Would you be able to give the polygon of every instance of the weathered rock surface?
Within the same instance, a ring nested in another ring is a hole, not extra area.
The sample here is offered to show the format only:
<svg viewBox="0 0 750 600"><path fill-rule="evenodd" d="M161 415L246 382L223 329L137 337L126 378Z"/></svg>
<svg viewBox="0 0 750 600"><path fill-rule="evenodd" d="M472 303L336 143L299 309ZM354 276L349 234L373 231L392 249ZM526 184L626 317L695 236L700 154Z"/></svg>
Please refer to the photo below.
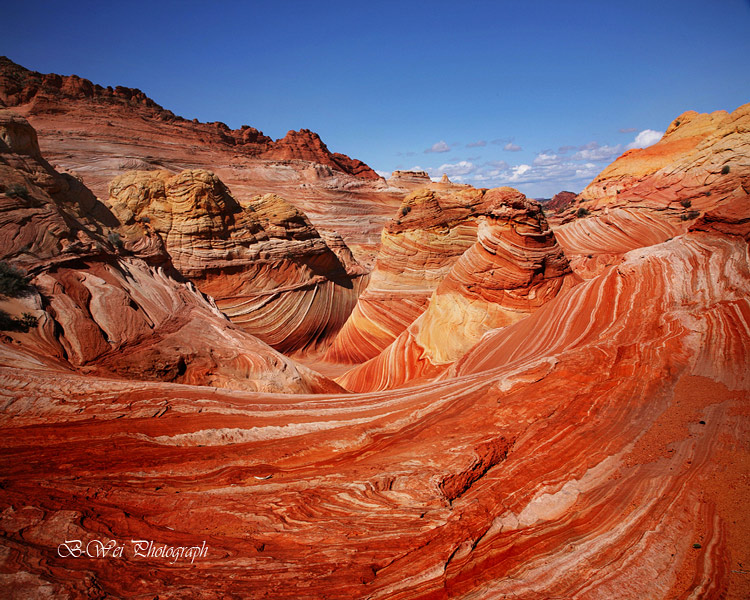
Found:
<svg viewBox="0 0 750 600"><path fill-rule="evenodd" d="M431 295L461 255L476 241L477 219L482 210L484 191L474 189L442 194L434 190L420 189L406 196L396 216L383 231L380 250L366 290L361 294L353 311L326 355L326 359L333 362L356 364L374 357L387 347L424 311Z"/></svg>
<svg viewBox="0 0 750 600"><path fill-rule="evenodd" d="M747 597L748 587L740 565L748 562L747 478L749 319L750 278L745 240L738 236L691 233L628 255L622 264L554 298L533 315L484 340L440 383L384 393L300 398L241 394L161 383L147 384L65 375L52 380L39 371L2 368L2 426L4 591L58 596L103 594L139 598L167 589L172 597L321 598L531 597L602 598ZM126 546L123 560L59 557L58 544L70 539L115 541ZM209 547L195 562L135 557L130 539L154 540L157 545Z"/></svg>
<svg viewBox="0 0 750 600"><path fill-rule="evenodd" d="M392 172L391 177L387 180L388 184L395 187L411 189L417 189L427 187L432 182L429 174L425 171L413 171L397 170Z"/></svg>
<svg viewBox="0 0 750 600"><path fill-rule="evenodd" d="M208 598L381 599L474 598L658 599L750 597L747 499L750 495L750 226L747 194L712 192L718 201L670 233L672 209L633 206L591 207L589 234L578 232L598 255L612 254L616 263L586 270L587 280L567 289L567 267L535 207L506 190L424 191L409 196L385 234L381 286L392 285L391 312L399 313L398 295L436 299L451 293L473 327L475 313L502 316L536 307L527 317L488 331L464 353L465 328L433 348L463 355L433 381L407 388L351 395L237 328L174 269L167 251L172 246L187 273L209 258L224 279L233 253L244 261L254 247L320 243L301 213L272 195L235 203L217 178L203 171L133 175L132 194L123 185L112 213L37 156L31 132L19 119L0 129L0 240L0 256L32 273L38 292L0 301L0 310L33 312L40 322L29 331L0 333L0 596L11 598ZM153 540L155 547L206 548L200 557L137 556L132 540ZM349 275L357 269L338 237L320 235ZM123 548L120 558L96 556L96 540ZM94 556L69 556L61 544L78 539ZM419 328L428 349L435 340L426 309Z"/></svg>
<svg viewBox="0 0 750 600"><path fill-rule="evenodd" d="M0 111L0 182L0 239L3 243L0 258L32 274L33 287L24 297L0 301L0 309L15 319L26 313L38 321L32 330L3 333L2 361L18 368L46 368L64 372L74 371L140 380L152 379L238 389L295 392L335 391L341 389L332 382L295 363L257 339L233 326L212 302L176 273L166 250L174 244L168 235L166 247L162 240L163 224L179 222L183 232L201 233L215 225L221 231L226 215L216 208L221 199L230 200L229 196L212 195L221 183L207 173L194 175L203 184L202 207L191 206L187 216L161 203L154 216L155 228L144 222L143 206L130 197L140 223L131 212L123 224L76 179L56 172L40 155L34 130L25 120L6 111ZM184 201L186 179L160 172L167 189ZM258 222L257 231L265 232Z"/></svg>
<svg viewBox="0 0 750 600"><path fill-rule="evenodd" d="M539 204L528 200L513 188L498 188L487 191L483 196L483 213L479 215L477 241L463 253L434 291L424 312L378 356L340 377L337 381L349 390L359 392L398 387L406 383L436 376L461 357L489 331L505 327L526 317L561 292L575 285L580 279L572 274L568 262L547 223Z"/></svg>
<svg viewBox="0 0 750 600"><path fill-rule="evenodd" d="M559 213L572 206L578 196L575 192L563 191L556 194L548 201L543 204L545 211L549 214Z"/></svg>
<svg viewBox="0 0 750 600"><path fill-rule="evenodd" d="M750 190L750 103L730 113L723 111L705 114L688 111L673 121L659 142L647 148L630 150L605 169L579 194L579 204L574 205L563 218L563 224L556 228L556 234L577 272L587 277L620 260L625 253L633 249L664 241L685 231L703 212L712 210L728 200L745 198Z"/></svg>
<svg viewBox="0 0 750 600"><path fill-rule="evenodd" d="M133 171L116 178L110 186L110 206L121 222L159 235L179 272L216 300L218 307L243 329L284 353L323 350L347 319L366 280L364 271L346 251L342 240L335 241L345 265L303 214L282 198L271 194L256 197L243 209L215 174L200 170L189 170L175 175L165 171Z"/></svg>

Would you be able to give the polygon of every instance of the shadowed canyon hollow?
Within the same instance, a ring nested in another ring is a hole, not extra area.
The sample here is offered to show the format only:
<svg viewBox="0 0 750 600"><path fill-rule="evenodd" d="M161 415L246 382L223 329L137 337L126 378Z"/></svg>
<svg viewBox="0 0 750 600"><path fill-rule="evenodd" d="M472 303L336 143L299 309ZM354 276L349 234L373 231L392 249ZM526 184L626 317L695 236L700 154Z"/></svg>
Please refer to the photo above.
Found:
<svg viewBox="0 0 750 600"><path fill-rule="evenodd" d="M538 202L509 187L481 189L414 171L397 171L387 180L361 161L330 150L317 134L304 128L274 140L251 126L236 128L177 117L137 89L104 87L78 77L36 73L2 57L0 61L0 458L0 595L5 598L543 599L748 598L750 589L750 103L728 112L678 114L657 143L621 154L581 191Z"/></svg>

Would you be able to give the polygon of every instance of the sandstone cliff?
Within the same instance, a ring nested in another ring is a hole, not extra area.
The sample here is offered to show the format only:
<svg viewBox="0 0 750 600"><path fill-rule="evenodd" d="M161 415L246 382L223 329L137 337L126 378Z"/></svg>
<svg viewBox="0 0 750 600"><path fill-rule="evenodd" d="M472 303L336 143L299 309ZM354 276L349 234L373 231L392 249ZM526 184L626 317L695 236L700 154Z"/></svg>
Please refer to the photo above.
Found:
<svg viewBox="0 0 750 600"><path fill-rule="evenodd" d="M73 172L101 199L107 199L109 182L130 170L167 170L175 174L187 169L201 169L213 172L231 189L238 202L243 205L258 194L274 193L285 198L307 215L318 228L338 231L358 257L369 265L374 256L376 240L384 223L401 200L397 193L388 191L385 182L363 162L329 150L316 134L307 130L292 132L275 141L248 125L235 130L219 122L206 123L184 119L161 107L139 90L124 87L106 88L75 76L45 75L26 69L0 56L0 106L12 107L16 114L26 117L38 132L46 158L60 170Z"/></svg>

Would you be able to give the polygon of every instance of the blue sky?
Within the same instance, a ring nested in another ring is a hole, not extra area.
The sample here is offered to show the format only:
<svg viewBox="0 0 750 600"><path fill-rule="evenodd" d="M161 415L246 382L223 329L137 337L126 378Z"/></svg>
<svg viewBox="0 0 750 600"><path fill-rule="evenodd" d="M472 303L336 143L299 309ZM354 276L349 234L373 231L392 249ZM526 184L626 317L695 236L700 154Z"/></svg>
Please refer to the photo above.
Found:
<svg viewBox="0 0 750 600"><path fill-rule="evenodd" d="M452 179L483 186L510 185L533 197L549 196L563 189L579 191L602 169L640 136L640 143L652 143L674 118L686 110L732 110L750 100L750 5L747 0L580 1L350 2L188 2L36 2L5 0L2 11L5 24L0 53L35 71L80 75L102 85L138 87L163 106L187 118L224 122L234 128L247 123L278 139L290 129L309 128L319 133L330 149L361 159L380 172L419 166L437 177L446 171Z"/></svg>

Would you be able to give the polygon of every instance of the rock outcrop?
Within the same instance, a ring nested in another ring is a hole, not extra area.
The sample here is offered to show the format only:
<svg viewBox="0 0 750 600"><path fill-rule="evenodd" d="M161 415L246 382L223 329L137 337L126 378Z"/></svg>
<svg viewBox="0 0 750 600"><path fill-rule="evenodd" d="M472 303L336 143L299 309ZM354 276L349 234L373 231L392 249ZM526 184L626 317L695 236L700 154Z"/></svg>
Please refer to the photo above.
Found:
<svg viewBox="0 0 750 600"><path fill-rule="evenodd" d="M243 206L258 194L273 193L285 198L307 215L318 228L339 232L358 257L369 266L374 258L376 241L382 227L400 202L400 194L387 190L387 184L363 162L329 150L315 133L302 130L275 141L248 125L235 130L220 122L204 123L184 119L161 107L139 90L124 87L106 88L75 76L45 75L26 69L0 56L0 106L11 107L16 114L26 117L37 131L45 156L58 170L72 172L99 198L106 200L110 181L130 170L167 170L175 174L187 169L198 169L212 171L231 189L235 198Z"/></svg>
<svg viewBox="0 0 750 600"><path fill-rule="evenodd" d="M0 368L3 392L2 437L4 577L0 586L9 593L87 596L103 590L112 596L145 595L165 588L179 597L226 596L293 598L527 597L606 598L745 597L749 587L739 564L747 564L747 457L750 343L748 245L742 236L696 231L627 255L623 263L555 297L529 317L484 338L437 383L404 390L319 398L245 394L162 383L145 384L134 391L132 382L62 374L52 381L37 370ZM58 556L60 540L114 540L125 548L121 565L113 569L109 560ZM196 561L135 556L130 539L153 540L156 546L208 548Z"/></svg>
<svg viewBox="0 0 750 600"><path fill-rule="evenodd" d="M5 112L0 123L0 259L26 271L32 282L2 266L0 309L18 319L0 335L0 596L10 598L205 598L376 599L476 598L657 599L750 597L748 530L750 403L750 221L742 155L722 176L740 178L731 190L716 173L699 182L714 199L688 219L657 194L619 207L591 198L576 206L590 211L550 231L538 206L513 190L427 189L408 195L386 230L371 297L380 314L354 318L349 335L354 345L387 334L415 345L399 359L413 371L398 381L411 387L352 394L233 325L185 276L224 292L223 302L252 293L251 269L272 298L294 298L297 282L320 281L318 296L326 294L333 259L351 282L359 270L341 237L319 231L300 209L265 190L238 201L219 176L198 168L128 173L114 184L110 210L76 179L45 164L26 122ZM698 161L684 163L679 153L656 173L674 173L668 189L693 189ZM707 165L723 143L716 130L742 145L745 134L709 118L704 140ZM313 297L300 304L283 299L265 324L307 319ZM353 221L372 209L348 198ZM578 283L560 249L574 253L570 264L587 278ZM611 264L581 254L584 241L595 257L611 256ZM423 354L436 369L415 371ZM154 542L150 554L137 541Z"/></svg>
<svg viewBox="0 0 750 600"><path fill-rule="evenodd" d="M280 197L270 194L256 197L243 209L215 174L200 170L190 170L174 175L166 171L133 171L116 178L111 184L109 202L115 214L139 236L142 229L156 234L162 239L176 269L215 300L218 307L243 329L283 352L305 352L323 348L333 339L355 305L365 272L349 254L344 265L303 213ZM340 254L346 245L337 239Z"/></svg>
<svg viewBox="0 0 750 600"><path fill-rule="evenodd" d="M322 141L318 134L306 129L302 129L298 131L289 131L285 137L269 144L267 148L261 155L265 158L284 160L300 160L312 162L329 166L335 169L349 173L366 180L379 180L380 176L364 163L339 153L333 154Z"/></svg>
<svg viewBox="0 0 750 600"><path fill-rule="evenodd" d="M567 191L563 191L556 194L549 200L542 205L548 214L552 214L562 212L572 206L577 199L577 193Z"/></svg>
<svg viewBox="0 0 750 600"><path fill-rule="evenodd" d="M528 201L522 194L511 188L498 188L487 191L483 197L483 213L479 215L477 241L463 253L434 291L424 312L377 357L350 371L337 380L348 390L360 392L397 387L426 378L433 378L461 357L489 331L502 328L526 317L554 297L577 283L580 279L572 274L566 258L549 227L538 203Z"/></svg>
<svg viewBox="0 0 750 600"><path fill-rule="evenodd" d="M556 234L576 270L585 277L601 272L606 265L617 263L625 253L633 249L665 241L685 231L703 212L712 210L727 200L746 197L750 188L750 103L730 113L723 111L705 114L688 111L673 121L659 142L648 148L629 150L603 171L579 195L579 202L570 208Z"/></svg>
<svg viewBox="0 0 750 600"><path fill-rule="evenodd" d="M327 360L340 363L356 364L374 357L387 347L424 311L431 295L461 255L476 241L477 217L481 213L484 194L482 190L467 190L452 194L442 194L426 188L407 195L397 213L383 231L379 253L366 290L361 294L353 311L326 355Z"/></svg>
<svg viewBox="0 0 750 600"><path fill-rule="evenodd" d="M391 177L387 180L388 184L394 187L409 189L413 190L425 187L431 183L431 179L428 173L424 171L411 171L397 170L392 172Z"/></svg>

